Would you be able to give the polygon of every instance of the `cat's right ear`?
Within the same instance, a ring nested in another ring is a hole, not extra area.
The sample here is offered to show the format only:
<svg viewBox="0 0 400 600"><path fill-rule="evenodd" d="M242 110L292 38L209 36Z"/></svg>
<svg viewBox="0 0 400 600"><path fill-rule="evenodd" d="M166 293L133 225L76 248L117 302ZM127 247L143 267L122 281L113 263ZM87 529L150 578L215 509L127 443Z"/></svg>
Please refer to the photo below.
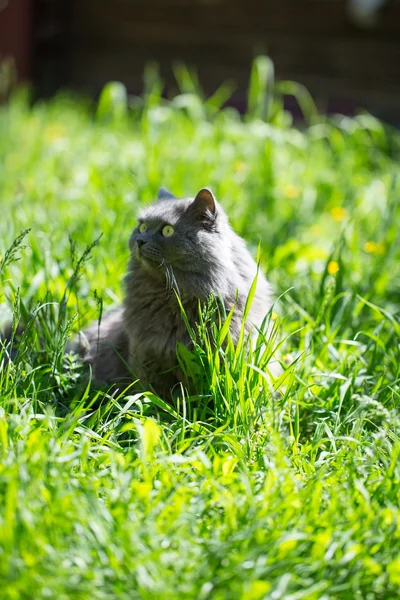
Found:
<svg viewBox="0 0 400 600"><path fill-rule="evenodd" d="M158 200L169 200L176 199L176 196L175 196L164 187L161 187L158 192Z"/></svg>

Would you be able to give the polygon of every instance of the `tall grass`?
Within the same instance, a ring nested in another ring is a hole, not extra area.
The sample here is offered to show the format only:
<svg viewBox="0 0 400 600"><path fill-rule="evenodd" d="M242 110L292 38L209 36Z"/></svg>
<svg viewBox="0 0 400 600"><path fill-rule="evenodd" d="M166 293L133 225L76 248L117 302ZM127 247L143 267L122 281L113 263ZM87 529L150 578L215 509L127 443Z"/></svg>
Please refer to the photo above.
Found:
<svg viewBox="0 0 400 600"><path fill-rule="evenodd" d="M17 355L10 357L6 344L0 350L0 571L2 598L246 599L397 598L400 582L399 450L400 312L400 207L399 134L367 114L329 119L318 114L306 91L292 83L274 83L272 63L262 57L254 64L249 87L248 113L242 118L232 107L224 108L231 83L206 100L194 75L179 64L175 70L181 93L167 101L162 98L162 85L154 72L146 71L146 92L142 98L129 98L119 83L106 86L96 109L66 95L31 107L21 90L0 111L0 233L0 323L25 321L26 326ZM260 267L274 284L279 301L267 317L265 328L273 331L251 347L231 344L225 323L209 328L211 305L201 311L194 350L177 349L180 362L192 382L190 393L182 389L173 405L149 392L114 395L83 382L79 362L63 353L69 337L122 298L121 280L129 257L127 243L139 206L151 202L162 184L178 195L190 195L209 185L228 213L235 230L246 239L255 256L260 245ZM281 93L296 93L306 121L296 128L282 104ZM268 360L277 350L285 369L279 381L269 378Z"/></svg>

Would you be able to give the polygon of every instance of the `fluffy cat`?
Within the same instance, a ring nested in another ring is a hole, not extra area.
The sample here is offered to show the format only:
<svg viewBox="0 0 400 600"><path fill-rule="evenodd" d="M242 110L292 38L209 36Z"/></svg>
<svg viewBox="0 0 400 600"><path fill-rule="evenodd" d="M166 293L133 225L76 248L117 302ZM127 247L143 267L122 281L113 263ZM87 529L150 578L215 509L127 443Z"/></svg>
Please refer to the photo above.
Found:
<svg viewBox="0 0 400 600"><path fill-rule="evenodd" d="M142 212L129 240L131 256L125 282L125 299L122 306L104 317L99 329L96 323L80 334L78 350L84 362L91 364L94 381L101 385L116 383L125 384L138 378L145 387L151 386L156 393L165 398L169 398L173 387L183 378L177 364L176 349L178 341L190 347L190 340L177 298L177 293L192 326L198 318L198 303L207 301L211 295L217 293L223 301L227 312L235 305L230 331L234 342L238 340L247 296L257 271L257 266L243 240L230 227L227 216L208 188L202 188L194 198L176 199L166 188L161 188L156 202ZM271 287L263 275L259 271L255 295L245 327L247 332L260 326L271 305Z"/></svg>

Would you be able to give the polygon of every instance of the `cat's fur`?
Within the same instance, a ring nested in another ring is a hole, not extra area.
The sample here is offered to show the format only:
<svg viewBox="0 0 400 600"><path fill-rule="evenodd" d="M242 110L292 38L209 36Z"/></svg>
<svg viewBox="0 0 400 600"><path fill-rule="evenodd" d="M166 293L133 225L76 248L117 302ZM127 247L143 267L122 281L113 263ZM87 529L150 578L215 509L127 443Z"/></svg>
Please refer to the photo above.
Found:
<svg viewBox="0 0 400 600"><path fill-rule="evenodd" d="M138 377L145 386L149 385L161 396L168 397L173 387L181 378L176 356L177 341L190 347L190 340L177 298L179 296L190 323L194 325L198 317L198 301L205 302L213 294L218 294L223 300L227 312L235 305L230 331L234 342L238 340L247 296L257 271L257 266L244 242L230 227L227 216L210 191L204 187L194 198L177 199L162 187L156 202L143 211L129 241L131 257L125 281L125 300L123 305L104 318L99 328L95 323L80 335L79 351L84 361L92 365L94 380L101 384L126 383ZM255 295L246 324L246 331L259 327L271 306L271 288L263 274L259 271ZM175 233L170 237L164 237L162 231L166 224L172 226ZM147 228L142 234L138 229L143 222Z"/></svg>

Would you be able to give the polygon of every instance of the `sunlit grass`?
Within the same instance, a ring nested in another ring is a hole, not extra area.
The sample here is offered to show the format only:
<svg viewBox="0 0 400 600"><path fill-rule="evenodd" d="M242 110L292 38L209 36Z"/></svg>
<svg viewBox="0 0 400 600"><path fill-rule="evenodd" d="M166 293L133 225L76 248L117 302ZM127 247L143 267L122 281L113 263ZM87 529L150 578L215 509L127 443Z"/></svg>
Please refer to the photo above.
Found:
<svg viewBox="0 0 400 600"><path fill-rule="evenodd" d="M168 102L161 98L162 87L152 71L146 73L147 92L142 99L128 99L122 86L108 86L95 110L66 96L30 108L22 91L0 110L0 322L24 320L26 328L17 356L7 361L8 347L0 351L0 574L3 598L247 599L397 598L400 591L399 435L400 351L400 166L400 135L364 113L353 119L320 117L305 90L287 83L274 86L272 65L263 58L253 68L247 116L219 106L229 94L228 86L206 101L194 80L182 67L176 70L182 93ZM173 406L149 393L112 396L81 381L79 363L63 353L69 336L122 298L121 282L128 259L128 239L140 205L151 202L162 184L178 195L190 195L209 185L256 256L260 244L260 265L273 283L279 300L267 318L273 332L268 343L233 347L224 328L207 329L208 309L202 311L194 352L179 349L179 361L193 383L190 396L183 389ZM306 123L296 129L282 107L281 91L297 93ZM274 351L285 367L281 380L273 382L268 373L268 360Z"/></svg>

